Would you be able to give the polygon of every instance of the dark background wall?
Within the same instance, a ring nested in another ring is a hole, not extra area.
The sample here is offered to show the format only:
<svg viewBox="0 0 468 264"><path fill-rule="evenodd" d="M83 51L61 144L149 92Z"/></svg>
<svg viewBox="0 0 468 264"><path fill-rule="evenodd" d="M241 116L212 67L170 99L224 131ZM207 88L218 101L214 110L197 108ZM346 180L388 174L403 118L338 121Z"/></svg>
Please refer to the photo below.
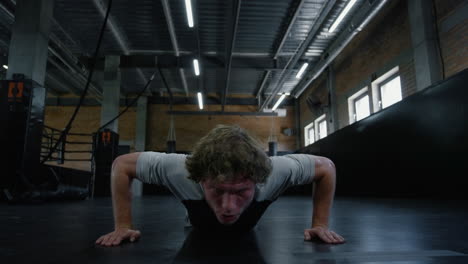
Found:
<svg viewBox="0 0 468 264"><path fill-rule="evenodd" d="M299 150L298 152L326 156L333 160L337 169L337 195L355 195L452 198L468 198L467 188L468 152L468 91L466 87L468 80L468 69L457 74L409 97L367 118L348 126L317 142Z"/></svg>

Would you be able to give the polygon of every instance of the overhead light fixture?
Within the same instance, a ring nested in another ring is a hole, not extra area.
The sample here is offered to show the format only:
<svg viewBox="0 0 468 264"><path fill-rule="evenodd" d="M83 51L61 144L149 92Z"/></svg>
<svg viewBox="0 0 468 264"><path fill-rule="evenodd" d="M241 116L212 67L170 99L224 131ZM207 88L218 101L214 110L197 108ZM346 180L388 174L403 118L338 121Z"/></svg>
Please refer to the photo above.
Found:
<svg viewBox="0 0 468 264"><path fill-rule="evenodd" d="M343 11L341 13L329 29L329 33L333 32L347 14L354 4L355 4L356 0L350 0L347 4Z"/></svg>
<svg viewBox="0 0 468 264"><path fill-rule="evenodd" d="M202 93L200 92L198 92L197 97L198 95L198 100L200 110L201 109L203 109L203 104Z"/></svg>
<svg viewBox="0 0 468 264"><path fill-rule="evenodd" d="M194 25L194 23L192 11L191 0L185 0L185 4L187 16L188 24L191 29Z"/></svg>
<svg viewBox="0 0 468 264"><path fill-rule="evenodd" d="M194 59L193 63L194 67L195 75L198 76L199 76L200 72L199 68L199 64L198 59Z"/></svg>
<svg viewBox="0 0 468 264"><path fill-rule="evenodd" d="M297 79L301 78L304 72L308 66L308 63L304 63L300 69L296 76Z"/></svg>
<svg viewBox="0 0 468 264"><path fill-rule="evenodd" d="M3 65L3 68L8 69L8 66L7 65Z"/></svg>
<svg viewBox="0 0 468 264"><path fill-rule="evenodd" d="M273 111L275 111L277 108L281 103L284 99L286 95L284 92L273 107L272 110Z"/></svg>

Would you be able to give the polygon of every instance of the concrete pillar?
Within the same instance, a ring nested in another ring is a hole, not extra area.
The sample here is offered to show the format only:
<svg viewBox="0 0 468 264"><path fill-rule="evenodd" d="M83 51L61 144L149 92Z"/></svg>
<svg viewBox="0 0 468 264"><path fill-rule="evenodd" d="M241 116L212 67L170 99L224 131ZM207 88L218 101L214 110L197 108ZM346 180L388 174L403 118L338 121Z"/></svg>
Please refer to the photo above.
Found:
<svg viewBox="0 0 468 264"><path fill-rule="evenodd" d="M295 113L296 134L295 132L296 140L296 149L300 149L302 147L301 142L302 142L301 140L302 130L300 118L301 118L300 107L300 102L299 98L296 98L294 101Z"/></svg>
<svg viewBox="0 0 468 264"><path fill-rule="evenodd" d="M330 134L338 130L339 129L338 114L336 95L335 74L333 67L333 66L332 62L328 67L327 74L327 89L329 93L330 98L329 103L329 112L330 116L328 118L328 134Z"/></svg>
<svg viewBox="0 0 468 264"><path fill-rule="evenodd" d="M103 96L101 114L101 126L109 121L119 114L120 98L120 83L121 79L119 66L120 62L120 56L106 56L105 61L104 73L103 84ZM105 127L107 128L117 133L118 133L118 119Z"/></svg>
<svg viewBox="0 0 468 264"><path fill-rule="evenodd" d="M12 79L13 75L17 73L24 74L26 78L34 80L42 86L44 85L46 70L46 66L48 54L48 44L51 27L51 20L53 16L53 10L54 0L16 0L15 22L12 27L12 34L9 49L9 58L7 75L7 79Z"/></svg>
<svg viewBox="0 0 468 264"><path fill-rule="evenodd" d="M437 37L435 27L435 19L433 14L432 1L434 0L408 0L408 9L412 43L416 80L416 86L418 91L422 90L434 83L442 79L441 64L438 49Z"/></svg>
<svg viewBox="0 0 468 264"><path fill-rule="evenodd" d="M145 151L146 135L147 108L147 97L141 96L138 100L137 104L136 125L135 151L140 152ZM132 193L134 197L142 196L143 190L143 185L141 181L134 179L132 183Z"/></svg>
<svg viewBox="0 0 468 264"><path fill-rule="evenodd" d="M147 97L145 96L141 96L138 100L137 104L136 123L136 129L135 150L138 152L145 151L146 137L146 132L147 110Z"/></svg>
<svg viewBox="0 0 468 264"><path fill-rule="evenodd" d="M8 65L8 59L6 55L7 54L0 54L0 80L2 80L6 79L7 70L2 66L4 65Z"/></svg>

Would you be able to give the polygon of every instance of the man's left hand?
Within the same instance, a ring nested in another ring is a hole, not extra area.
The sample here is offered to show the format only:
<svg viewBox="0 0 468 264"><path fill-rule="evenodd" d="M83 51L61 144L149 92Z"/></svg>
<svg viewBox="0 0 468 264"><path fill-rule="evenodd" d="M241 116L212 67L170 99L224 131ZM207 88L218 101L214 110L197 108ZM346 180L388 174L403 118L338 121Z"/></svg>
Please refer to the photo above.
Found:
<svg viewBox="0 0 468 264"><path fill-rule="evenodd" d="M306 241L310 241L314 238L318 238L323 241L327 243L334 244L340 244L345 243L345 241L343 237L332 231L327 229L328 228L324 227L318 226L320 227L316 227L304 230L304 238Z"/></svg>

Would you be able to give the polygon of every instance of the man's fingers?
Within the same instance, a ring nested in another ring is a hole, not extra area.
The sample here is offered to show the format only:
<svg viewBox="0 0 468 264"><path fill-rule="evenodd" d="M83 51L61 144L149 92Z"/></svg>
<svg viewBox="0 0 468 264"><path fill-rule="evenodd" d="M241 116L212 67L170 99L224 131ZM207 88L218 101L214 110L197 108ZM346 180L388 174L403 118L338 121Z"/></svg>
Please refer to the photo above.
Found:
<svg viewBox="0 0 468 264"><path fill-rule="evenodd" d="M114 246L119 245L122 240L123 237L124 239L123 234L122 234L118 232L114 232L113 236L112 237L109 241L109 246Z"/></svg>
<svg viewBox="0 0 468 264"><path fill-rule="evenodd" d="M338 240L339 243L344 243L345 241L343 237L336 233L332 231L330 232L336 240Z"/></svg>
<svg viewBox="0 0 468 264"><path fill-rule="evenodd" d="M129 239L131 243L139 239L141 235L141 232L137 230L136 231L130 230L122 231L124 230L117 230L106 235L102 236L97 239L95 243L98 245L107 246L116 246L121 244L123 240Z"/></svg>
<svg viewBox="0 0 468 264"><path fill-rule="evenodd" d="M127 232L121 233L122 232L117 233L112 244L113 245L115 246L120 244L123 241L127 239L130 239L131 242L133 242L132 240L133 232L131 231L125 231Z"/></svg>
<svg viewBox="0 0 468 264"><path fill-rule="evenodd" d="M332 231L329 231L327 232L329 237L332 239L332 243L337 243L335 244L342 243L342 241L337 235L337 234Z"/></svg>
<svg viewBox="0 0 468 264"><path fill-rule="evenodd" d="M139 239L141 235L141 232L137 230L133 232L132 233L130 236L130 242L133 242Z"/></svg>
<svg viewBox="0 0 468 264"><path fill-rule="evenodd" d="M332 243L335 243L339 241L332 235L330 231L326 231L326 234L329 239L330 239Z"/></svg>
<svg viewBox="0 0 468 264"><path fill-rule="evenodd" d="M109 238L106 243L106 246L112 246L115 239L116 239L117 235L116 233L113 233Z"/></svg>
<svg viewBox="0 0 468 264"><path fill-rule="evenodd" d="M114 237L114 238L111 244L114 246L116 246L120 244L122 240L123 239L119 236L118 236Z"/></svg>
<svg viewBox="0 0 468 264"><path fill-rule="evenodd" d="M328 232L320 232L319 235L322 240L328 243L332 243L332 240L327 233Z"/></svg>
<svg viewBox="0 0 468 264"><path fill-rule="evenodd" d="M102 243L101 241L101 245L108 246L109 241L111 238L111 234L109 234L104 237Z"/></svg>
<svg viewBox="0 0 468 264"><path fill-rule="evenodd" d="M311 240L314 236L318 236L321 240L327 243L337 244L339 243L343 243L345 242L344 238L339 235L336 233L330 230L318 229L313 228L311 229L306 229L304 232L304 239L307 240Z"/></svg>
<svg viewBox="0 0 468 264"><path fill-rule="evenodd" d="M102 241L104 236L102 236L98 238L95 243L98 244L100 244Z"/></svg>
<svg viewBox="0 0 468 264"><path fill-rule="evenodd" d="M115 246L119 244L120 244L121 240L122 240L123 234L119 232L114 232L110 239L109 240L107 245L110 246Z"/></svg>

